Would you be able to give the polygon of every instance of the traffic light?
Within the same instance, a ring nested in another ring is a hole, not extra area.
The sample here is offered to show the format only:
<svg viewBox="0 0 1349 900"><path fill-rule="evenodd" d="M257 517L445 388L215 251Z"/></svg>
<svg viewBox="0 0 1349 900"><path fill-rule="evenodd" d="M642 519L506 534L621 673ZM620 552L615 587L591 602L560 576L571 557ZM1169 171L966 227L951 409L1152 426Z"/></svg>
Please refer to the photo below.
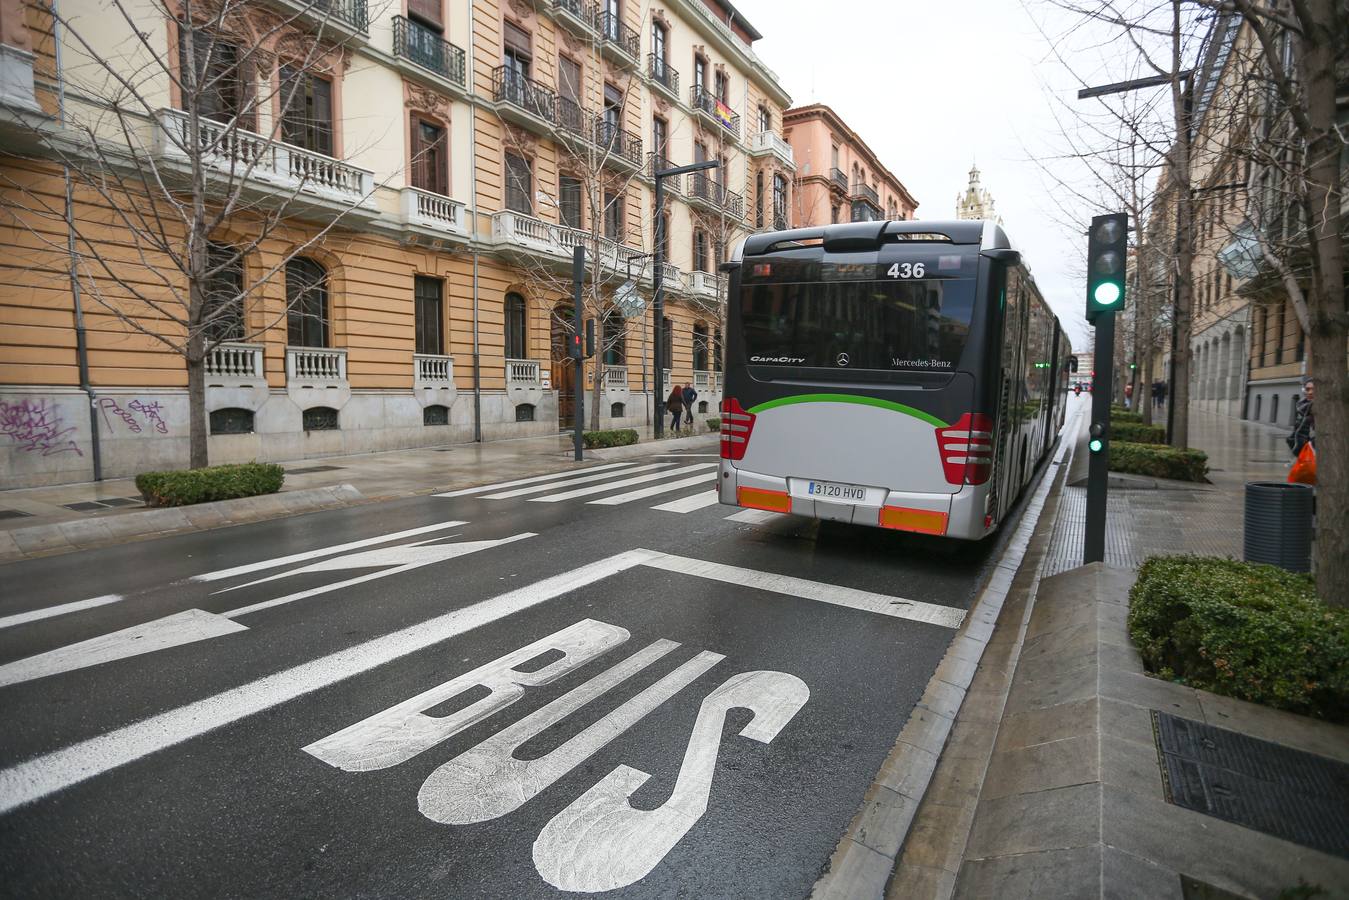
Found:
<svg viewBox="0 0 1349 900"><path fill-rule="evenodd" d="M585 347L585 358L593 358L595 354L595 320L592 318L586 320Z"/></svg>
<svg viewBox="0 0 1349 900"><path fill-rule="evenodd" d="M576 360L583 359L582 335L579 332L572 335L568 353L569 358Z"/></svg>
<svg viewBox="0 0 1349 900"><path fill-rule="evenodd" d="M1089 234L1087 294L1087 320L1092 322L1099 313L1116 311L1124 306L1127 250L1127 213L1118 213L1093 217Z"/></svg>
<svg viewBox="0 0 1349 900"><path fill-rule="evenodd" d="M1093 453L1098 453L1102 451L1104 446L1105 427L1100 423L1094 423L1090 426L1089 435L1089 450Z"/></svg>

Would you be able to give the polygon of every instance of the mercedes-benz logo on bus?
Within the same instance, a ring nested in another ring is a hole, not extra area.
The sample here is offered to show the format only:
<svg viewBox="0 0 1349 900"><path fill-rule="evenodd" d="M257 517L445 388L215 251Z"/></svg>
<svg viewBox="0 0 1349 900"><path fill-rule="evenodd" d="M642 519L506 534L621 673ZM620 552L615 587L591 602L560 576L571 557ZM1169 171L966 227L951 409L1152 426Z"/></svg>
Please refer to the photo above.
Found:
<svg viewBox="0 0 1349 900"><path fill-rule="evenodd" d="M836 362L838 366L845 367L850 363L850 356L846 353L840 353L837 357Z"/></svg>

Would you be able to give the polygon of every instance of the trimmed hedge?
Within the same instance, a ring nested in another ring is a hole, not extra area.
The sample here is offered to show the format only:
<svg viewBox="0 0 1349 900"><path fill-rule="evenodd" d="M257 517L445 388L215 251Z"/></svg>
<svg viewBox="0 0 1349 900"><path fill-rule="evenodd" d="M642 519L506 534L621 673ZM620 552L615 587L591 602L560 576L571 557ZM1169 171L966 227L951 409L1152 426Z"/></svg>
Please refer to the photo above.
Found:
<svg viewBox="0 0 1349 900"><path fill-rule="evenodd" d="M721 418L709 418L705 420L707 428L711 431L719 431L721 424Z"/></svg>
<svg viewBox="0 0 1349 900"><path fill-rule="evenodd" d="M1110 429L1110 435L1115 440L1133 443L1160 445L1165 444L1166 431L1164 426L1118 421L1112 418Z"/></svg>
<svg viewBox="0 0 1349 900"><path fill-rule="evenodd" d="M1224 695L1337 722L1349 722L1349 609L1327 606L1317 598L1311 577L1268 566L1223 559L1188 556L1161 556L1147 559L1130 594L1129 632L1149 671L1162 677Z"/></svg>
<svg viewBox="0 0 1349 900"><path fill-rule="evenodd" d="M1116 406L1112 406L1110 412L1112 424L1121 423L1142 424L1142 414L1134 411L1126 410L1122 407Z"/></svg>
<svg viewBox="0 0 1349 900"><path fill-rule="evenodd" d="M639 439L637 431L630 429L617 429L613 430L587 431L582 433L582 438L584 446L589 449L623 446L637 443Z"/></svg>
<svg viewBox="0 0 1349 900"><path fill-rule="evenodd" d="M284 481L284 470L280 465L261 463L244 463L187 470L144 473L135 477L136 487L146 499L147 505L154 507L179 506L267 494L279 491Z"/></svg>
<svg viewBox="0 0 1349 900"><path fill-rule="evenodd" d="M1109 465L1111 471L1178 480L1207 483L1207 455L1199 450L1174 448L1164 444L1133 443L1126 441L1111 442Z"/></svg>

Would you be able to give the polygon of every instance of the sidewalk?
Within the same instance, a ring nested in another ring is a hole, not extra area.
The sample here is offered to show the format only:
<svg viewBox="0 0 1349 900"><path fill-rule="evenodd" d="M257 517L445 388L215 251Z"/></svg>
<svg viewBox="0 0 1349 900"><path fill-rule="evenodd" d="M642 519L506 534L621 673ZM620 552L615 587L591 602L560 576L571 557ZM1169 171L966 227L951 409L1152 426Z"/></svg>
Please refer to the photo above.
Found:
<svg viewBox="0 0 1349 900"><path fill-rule="evenodd" d="M650 427L638 430L641 439L636 445L584 451L584 462L574 464L571 432L522 439L281 462L287 473L281 493L170 509L146 509L132 478L4 491L0 493L0 562L103 545L182 531L197 530L419 494L425 494L532 475L608 460L616 460L656 453L717 452L718 434L710 433L653 441Z"/></svg>
<svg viewBox="0 0 1349 900"><path fill-rule="evenodd" d="M921 897L1273 897L1305 880L1339 897L1349 880L1349 819L1342 810L1317 808L1318 803L1340 804L1333 790L1309 795L1289 787L1310 768L1341 785L1349 772L1349 729L1148 677L1126 631L1127 596L1138 563L1152 554L1188 552L1241 557L1244 482L1285 478L1289 459L1281 431L1208 413L1192 413L1190 444L1209 453L1212 484L1199 487L1156 479L1131 479L1110 488L1105 564L1081 565L1085 488L1071 485L1084 471L1085 447L1080 444L1058 499L1058 515L1035 538L1019 577L1029 584L1023 602L1008 602L998 620L930 782L925 787L885 895L893 900Z"/></svg>

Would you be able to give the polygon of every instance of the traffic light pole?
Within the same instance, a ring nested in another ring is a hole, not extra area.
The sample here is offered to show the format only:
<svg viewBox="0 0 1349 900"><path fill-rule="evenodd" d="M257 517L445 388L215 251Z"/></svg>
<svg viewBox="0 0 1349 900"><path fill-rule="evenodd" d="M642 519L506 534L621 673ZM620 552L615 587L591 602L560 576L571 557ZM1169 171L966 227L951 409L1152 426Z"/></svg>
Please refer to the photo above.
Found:
<svg viewBox="0 0 1349 900"><path fill-rule="evenodd" d="M1110 407L1112 396L1109 386L1113 384L1113 353L1115 325L1115 311L1096 312L1094 323L1095 329L1094 358L1097 362L1092 391L1089 442L1089 465L1087 487L1087 500L1083 563L1104 562L1105 532L1109 463L1109 433ZM1102 443L1098 450L1092 444L1098 440Z"/></svg>

